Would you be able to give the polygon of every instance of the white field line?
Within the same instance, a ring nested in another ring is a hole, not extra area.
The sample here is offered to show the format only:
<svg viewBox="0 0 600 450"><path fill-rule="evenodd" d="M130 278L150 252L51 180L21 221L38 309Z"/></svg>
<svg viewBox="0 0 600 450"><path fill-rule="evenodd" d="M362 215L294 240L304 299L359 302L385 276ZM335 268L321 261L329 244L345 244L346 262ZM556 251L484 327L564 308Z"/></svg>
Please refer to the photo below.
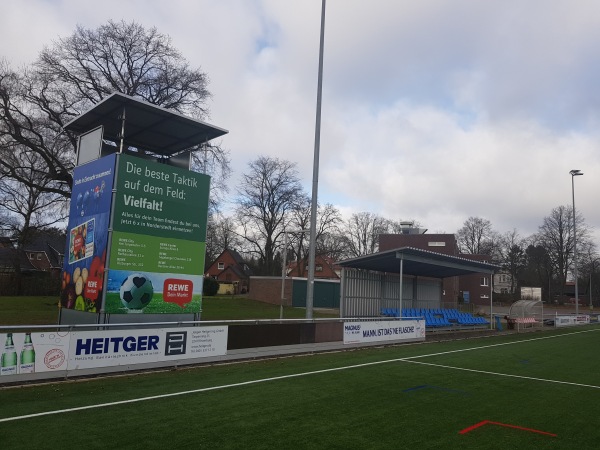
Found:
<svg viewBox="0 0 600 450"><path fill-rule="evenodd" d="M559 384L569 385L573 386L591 388L596 389L600 389L600 386L584 384L555 380L532 377L487 371L472 369L458 367L439 364L427 363L420 361L410 361L406 358L404 362L415 364L437 367L448 369L464 371L477 373L490 375L506 377L523 379L537 381Z"/></svg>
<svg viewBox="0 0 600 450"><path fill-rule="evenodd" d="M0 423L79 411L115 406L172 397L219 390L262 383L319 374L397 362L407 362L482 373L519 378L528 378L526 377L489 372L419 362L411 360L433 356L445 355L454 353L488 348L505 345L509 345L571 335L595 331L599 330L593 329L552 336L541 337L475 347L408 357L385 360L339 367L299 373L261 379L210 387L131 399L56 410L4 418L0 418ZM600 388L599 386L588 385L541 379L529 378L533 380L552 382L571 385L595 388Z"/></svg>

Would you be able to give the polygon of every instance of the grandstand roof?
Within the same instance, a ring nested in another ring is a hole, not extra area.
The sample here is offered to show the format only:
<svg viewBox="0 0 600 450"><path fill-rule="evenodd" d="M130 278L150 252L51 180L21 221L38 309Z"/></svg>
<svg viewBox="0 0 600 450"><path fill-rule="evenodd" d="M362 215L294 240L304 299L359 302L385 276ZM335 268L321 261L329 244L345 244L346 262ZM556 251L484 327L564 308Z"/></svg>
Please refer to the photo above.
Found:
<svg viewBox="0 0 600 450"><path fill-rule="evenodd" d="M488 273L492 274L501 268L493 264L467 259L409 247L403 247L345 260L337 263L342 267L391 273L400 273L400 260L403 260L402 269L404 275L419 276L437 278L444 278L479 273Z"/></svg>

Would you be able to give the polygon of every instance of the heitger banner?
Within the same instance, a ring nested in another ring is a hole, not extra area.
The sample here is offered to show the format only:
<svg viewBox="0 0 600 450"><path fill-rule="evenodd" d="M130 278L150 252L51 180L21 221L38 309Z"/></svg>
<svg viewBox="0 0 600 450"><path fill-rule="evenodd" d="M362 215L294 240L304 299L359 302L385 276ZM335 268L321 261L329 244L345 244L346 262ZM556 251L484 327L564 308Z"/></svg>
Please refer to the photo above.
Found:
<svg viewBox="0 0 600 450"><path fill-rule="evenodd" d="M38 372L67 371L124 365L191 359L225 355L227 351L228 326L214 326L212 327L185 327L158 329L73 332L16 333L0 334L1 363L0 368L0 384L7 376L29 374Z"/></svg>
<svg viewBox="0 0 600 450"><path fill-rule="evenodd" d="M344 344L366 343L371 342L388 341L425 340L425 322L422 320L403 320L399 321L378 321L344 322Z"/></svg>
<svg viewBox="0 0 600 450"><path fill-rule="evenodd" d="M160 329L78 332L72 332L68 366L68 370L135 364L216 356L225 355L227 351L227 338L228 330L227 326L217 326L213 327L188 327Z"/></svg>

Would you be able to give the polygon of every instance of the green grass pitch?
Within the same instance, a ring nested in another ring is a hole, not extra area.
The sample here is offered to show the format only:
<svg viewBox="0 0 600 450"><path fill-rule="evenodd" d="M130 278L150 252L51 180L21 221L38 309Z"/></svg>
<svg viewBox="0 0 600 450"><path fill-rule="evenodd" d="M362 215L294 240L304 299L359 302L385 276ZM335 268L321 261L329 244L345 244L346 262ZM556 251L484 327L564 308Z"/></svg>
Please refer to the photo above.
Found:
<svg viewBox="0 0 600 450"><path fill-rule="evenodd" d="M2 389L0 393L0 436L4 448L122 448L195 448L406 449L597 449L600 436L597 417L600 410L600 326L589 326L541 332L454 341L415 344L157 372L109 378ZM7 421L3 419L32 414L151 397L142 401ZM179 395L164 395L193 391Z"/></svg>

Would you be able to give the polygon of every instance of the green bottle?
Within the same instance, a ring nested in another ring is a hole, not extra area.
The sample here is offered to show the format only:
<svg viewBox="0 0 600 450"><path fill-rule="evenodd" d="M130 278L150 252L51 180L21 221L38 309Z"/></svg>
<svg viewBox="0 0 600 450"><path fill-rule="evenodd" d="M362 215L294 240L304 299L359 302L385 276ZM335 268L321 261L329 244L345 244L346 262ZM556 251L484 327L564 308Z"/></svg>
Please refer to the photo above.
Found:
<svg viewBox="0 0 600 450"><path fill-rule="evenodd" d="M32 341L31 337L31 333L26 333L24 345L22 350L20 354L20 362L19 373L23 374L26 373L35 373L35 352Z"/></svg>
<svg viewBox="0 0 600 450"><path fill-rule="evenodd" d="M16 353L13 341L12 333L8 333L7 336L4 351L1 358L0 367L0 375L12 375L17 374L17 353Z"/></svg>

